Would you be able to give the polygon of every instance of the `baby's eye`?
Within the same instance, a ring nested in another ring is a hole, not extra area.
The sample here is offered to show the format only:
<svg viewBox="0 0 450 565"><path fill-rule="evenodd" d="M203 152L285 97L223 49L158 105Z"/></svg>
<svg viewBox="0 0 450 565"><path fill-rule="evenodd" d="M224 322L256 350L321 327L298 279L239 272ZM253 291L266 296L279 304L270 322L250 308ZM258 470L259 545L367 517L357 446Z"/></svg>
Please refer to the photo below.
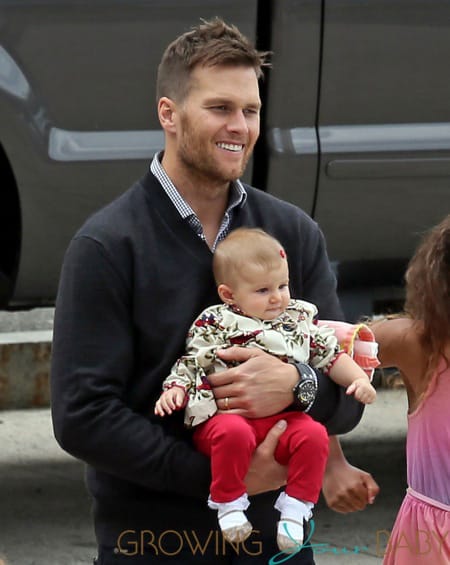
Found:
<svg viewBox="0 0 450 565"><path fill-rule="evenodd" d="M259 289L255 292L263 294L267 292L269 290L266 288L261 288Z"/></svg>

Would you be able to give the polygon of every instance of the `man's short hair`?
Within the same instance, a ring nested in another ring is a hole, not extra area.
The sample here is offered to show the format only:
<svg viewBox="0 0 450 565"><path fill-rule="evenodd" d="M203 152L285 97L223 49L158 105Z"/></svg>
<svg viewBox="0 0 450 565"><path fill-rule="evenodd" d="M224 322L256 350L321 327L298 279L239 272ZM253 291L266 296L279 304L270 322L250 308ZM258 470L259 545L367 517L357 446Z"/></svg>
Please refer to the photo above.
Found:
<svg viewBox="0 0 450 565"><path fill-rule="evenodd" d="M190 87L190 76L194 68L198 66L210 67L221 65L253 67L258 79L263 75L263 67L270 66L267 60L269 52L258 51L246 36L242 34L236 26L227 24L218 17L208 21L202 20L202 22L177 38L166 48L158 68L156 91L157 101L164 96L181 103L187 95Z"/></svg>

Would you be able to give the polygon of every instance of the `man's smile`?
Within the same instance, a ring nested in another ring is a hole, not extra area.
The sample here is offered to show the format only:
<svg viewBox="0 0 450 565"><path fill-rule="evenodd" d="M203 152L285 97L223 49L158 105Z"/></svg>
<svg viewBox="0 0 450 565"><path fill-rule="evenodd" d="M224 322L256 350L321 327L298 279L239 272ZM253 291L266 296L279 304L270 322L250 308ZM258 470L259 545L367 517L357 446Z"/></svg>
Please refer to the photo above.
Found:
<svg viewBox="0 0 450 565"><path fill-rule="evenodd" d="M243 144L237 144L221 142L219 142L215 145L221 149L222 149L233 152L239 152L243 150L244 146Z"/></svg>

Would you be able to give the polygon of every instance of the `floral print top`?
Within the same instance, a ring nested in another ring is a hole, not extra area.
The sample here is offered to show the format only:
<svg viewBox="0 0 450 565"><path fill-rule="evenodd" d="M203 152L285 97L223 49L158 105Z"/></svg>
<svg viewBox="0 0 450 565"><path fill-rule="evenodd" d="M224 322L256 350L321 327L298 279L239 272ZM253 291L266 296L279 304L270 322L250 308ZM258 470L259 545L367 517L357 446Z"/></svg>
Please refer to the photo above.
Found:
<svg viewBox="0 0 450 565"><path fill-rule="evenodd" d="M292 299L284 313L273 320L263 320L246 316L226 304L214 305L204 310L193 323L188 333L186 344L186 352L173 366L170 374L163 383L163 391L175 386L185 388L187 395L184 423L189 427L195 426L213 416L217 409L212 391L207 378L208 374L226 369L225 363L216 356L216 350L232 346L257 347L287 362L304 362L314 367L326 370L331 367L339 352L339 345L333 330L325 325L318 326L314 321L318 311L315 305L304 301Z"/></svg>

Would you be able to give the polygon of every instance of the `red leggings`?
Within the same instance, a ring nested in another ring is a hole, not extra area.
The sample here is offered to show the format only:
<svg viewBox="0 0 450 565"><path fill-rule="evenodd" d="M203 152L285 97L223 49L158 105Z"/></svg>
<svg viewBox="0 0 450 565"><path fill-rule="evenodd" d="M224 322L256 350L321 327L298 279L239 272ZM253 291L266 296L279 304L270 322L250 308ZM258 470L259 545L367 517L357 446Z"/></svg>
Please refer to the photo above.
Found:
<svg viewBox="0 0 450 565"><path fill-rule="evenodd" d="M277 421L284 419L289 424L280 438L275 453L275 459L281 464L288 466L286 493L295 498L316 503L320 493L328 452L328 437L325 427L306 414L299 412L285 412L270 417L258 419L249 419L233 414L218 414L198 426L194 433L194 441L198 450L211 458L212 480L210 490L211 499L216 502L229 502L243 495L246 491L244 481L254 451Z"/></svg>

